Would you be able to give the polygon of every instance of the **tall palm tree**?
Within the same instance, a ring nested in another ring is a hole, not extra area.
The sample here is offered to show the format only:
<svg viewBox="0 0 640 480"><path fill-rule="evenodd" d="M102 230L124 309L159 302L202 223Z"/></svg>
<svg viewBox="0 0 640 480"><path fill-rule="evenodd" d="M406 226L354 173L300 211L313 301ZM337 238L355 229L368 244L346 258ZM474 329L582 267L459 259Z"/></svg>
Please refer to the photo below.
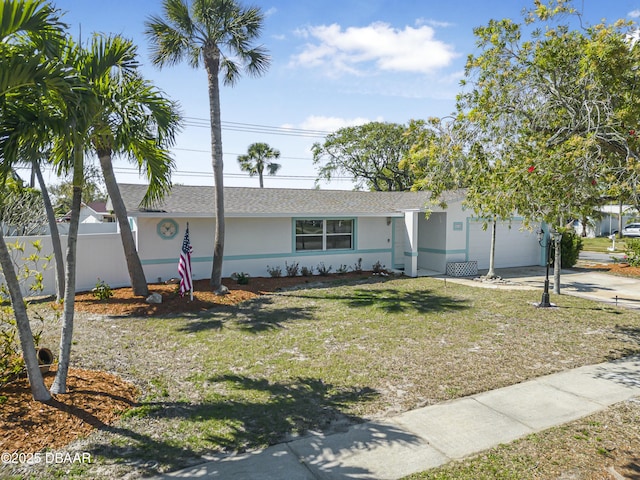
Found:
<svg viewBox="0 0 640 480"><path fill-rule="evenodd" d="M74 69L82 83L86 86L82 100L69 117L69 136L60 138L54 145L53 152L60 169L73 171L73 189L66 258L64 306L60 342L58 366L56 376L50 390L53 394L66 393L66 384L69 365L73 331L76 278L76 258L78 230L84 173L84 151L90 148L94 124L103 109L100 98L94 87L115 74L126 76L134 72L139 65L135 56L121 41L97 36L93 38L89 48L83 48L67 38L68 46L62 59L65 64Z"/></svg>
<svg viewBox="0 0 640 480"><path fill-rule="evenodd" d="M185 60L194 68L198 68L203 64L207 74L210 112L212 164L216 191L215 200L216 221L212 270L210 284L215 292L221 294L228 290L221 284L225 226L224 221L223 158L220 112L219 77L221 73L224 85L234 85L243 70L250 75L258 76L266 72L271 60L263 46L252 46L252 42L258 38L265 18L258 7L243 7L235 0L194 0L190 5L184 0L163 0L164 17L152 16L146 23L146 34L151 43L153 63L159 67L172 66Z"/></svg>
<svg viewBox="0 0 640 480"><path fill-rule="evenodd" d="M0 11L0 91L0 167L0 182L5 178L19 157L22 139L5 123L17 120L14 113L19 111L25 97L31 95L34 88L46 86L47 90L60 94L71 89L67 81L67 76L56 61L52 59L62 42L64 34L64 25L60 22L58 14L50 5L38 0L13 1L5 0ZM49 401L51 397L44 384L37 360L35 346L27 312L14 266L1 230L0 231L0 263L10 294L21 347L33 398L38 401Z"/></svg>
<svg viewBox="0 0 640 480"><path fill-rule="evenodd" d="M247 154L238 156L238 160L241 170L248 172L250 176L258 175L260 188L264 188L263 179L263 173L266 166L269 175L275 175L281 167L281 165L270 160L280 158L280 151L269 146L267 143L254 143L249 146Z"/></svg>
<svg viewBox="0 0 640 480"><path fill-rule="evenodd" d="M99 159L106 186L120 229L122 242L134 295L148 296L148 287L142 266L128 219L126 209L117 184L112 164L112 155L123 155L136 162L141 170L145 170L150 185L141 204L148 206L167 192L171 184L171 173L174 163L166 147L173 145L180 118L176 105L162 96L161 92L132 71L130 75L108 75L92 86L100 101L101 110L92 123L90 140ZM129 50L131 55L135 57L137 48L129 41L118 37L107 42L122 43L121 48Z"/></svg>

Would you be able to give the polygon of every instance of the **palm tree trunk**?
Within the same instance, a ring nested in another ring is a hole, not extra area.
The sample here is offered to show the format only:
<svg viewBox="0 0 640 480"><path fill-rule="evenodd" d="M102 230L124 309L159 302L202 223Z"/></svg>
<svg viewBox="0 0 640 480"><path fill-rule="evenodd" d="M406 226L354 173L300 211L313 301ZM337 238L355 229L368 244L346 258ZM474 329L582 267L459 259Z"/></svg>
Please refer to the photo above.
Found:
<svg viewBox="0 0 640 480"><path fill-rule="evenodd" d="M39 368L33 336L26 308L17 276L1 228L0 230L0 263L9 291L17 327L22 352L26 367L31 390L34 400L42 402L50 401L51 397L44 384L43 378Z"/></svg>
<svg viewBox="0 0 640 480"><path fill-rule="evenodd" d="M495 265L495 256L496 234L496 217L494 217L492 221L491 242L490 249L489 266L489 270L485 277L488 279L495 279L496 277L494 263Z"/></svg>
<svg viewBox="0 0 640 480"><path fill-rule="evenodd" d="M215 193L215 229L213 261L210 285L213 291L218 294L228 293L228 289L221 284L224 247L225 229L224 206L223 159L220 108L219 80L218 76L219 70L219 51L204 51L204 61L208 78L208 85L210 108L212 166L214 175Z"/></svg>
<svg viewBox="0 0 640 480"><path fill-rule="evenodd" d="M100 150L98 154L107 191L112 203L113 207L120 229L121 237L131 283L134 295L146 297L149 293L147 282L144 272L136 247L134 239L128 219L126 209L119 190L113 169L112 163L111 154Z"/></svg>
<svg viewBox="0 0 640 480"><path fill-rule="evenodd" d="M59 363L56 376L50 391L56 394L66 393L66 383L70 360L71 347L73 335L74 310L76 279L76 254L83 181L83 153L80 147L76 146L74 150L74 163L73 184L72 205L67 248L65 276L65 288L63 318L60 341Z"/></svg>
<svg viewBox="0 0 640 480"><path fill-rule="evenodd" d="M65 270L61 242L54 211L42 173L39 163L35 160L33 163L33 170L37 178L41 190L49 227L56 268L56 299L58 302L62 300L65 287Z"/></svg>

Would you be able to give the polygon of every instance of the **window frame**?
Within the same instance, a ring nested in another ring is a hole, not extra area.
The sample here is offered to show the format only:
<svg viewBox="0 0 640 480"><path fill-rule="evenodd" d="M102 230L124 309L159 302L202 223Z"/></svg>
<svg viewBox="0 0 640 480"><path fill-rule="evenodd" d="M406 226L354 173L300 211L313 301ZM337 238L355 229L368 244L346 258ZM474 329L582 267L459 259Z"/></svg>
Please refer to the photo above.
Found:
<svg viewBox="0 0 640 480"><path fill-rule="evenodd" d="M295 254L306 253L328 252L349 251L354 251L356 242L356 218L350 217L327 217L323 218L311 217L299 217L293 219L293 250ZM322 249L298 249L298 237L316 237L321 236L322 240ZM307 221L317 221L322 222L322 233L298 233L298 222L304 222ZM351 223L351 232L343 232L331 233L327 231L327 224L332 221L346 221ZM350 241L350 247L346 248L328 248L327 239L333 237L349 237Z"/></svg>

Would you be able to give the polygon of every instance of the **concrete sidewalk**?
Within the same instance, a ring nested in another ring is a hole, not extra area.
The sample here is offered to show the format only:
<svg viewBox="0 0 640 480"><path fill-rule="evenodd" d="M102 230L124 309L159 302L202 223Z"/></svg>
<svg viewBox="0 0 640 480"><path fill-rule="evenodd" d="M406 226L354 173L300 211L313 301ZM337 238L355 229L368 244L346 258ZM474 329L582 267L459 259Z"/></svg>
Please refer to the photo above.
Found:
<svg viewBox="0 0 640 480"><path fill-rule="evenodd" d="M370 422L353 426L343 433L328 435L316 434L258 451L237 455L213 457L206 463L168 474L160 478L190 478L264 480L369 479L374 480L395 479L442 465L450 461L472 455L502 443L507 443L526 435L587 416L614 404L640 395L640 356L617 361L570 370L507 387L411 411L377 422Z"/></svg>

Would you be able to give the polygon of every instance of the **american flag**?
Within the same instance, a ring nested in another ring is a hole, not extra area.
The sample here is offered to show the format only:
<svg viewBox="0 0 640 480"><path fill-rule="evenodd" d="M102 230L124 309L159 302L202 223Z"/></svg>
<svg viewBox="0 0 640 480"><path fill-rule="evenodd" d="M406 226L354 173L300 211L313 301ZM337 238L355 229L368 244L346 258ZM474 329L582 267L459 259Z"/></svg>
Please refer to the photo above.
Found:
<svg viewBox="0 0 640 480"><path fill-rule="evenodd" d="M179 292L182 297L189 290L193 296L192 290L193 286L192 281L191 258L192 249L189 237L189 226L187 224L179 260L178 271L180 278Z"/></svg>

